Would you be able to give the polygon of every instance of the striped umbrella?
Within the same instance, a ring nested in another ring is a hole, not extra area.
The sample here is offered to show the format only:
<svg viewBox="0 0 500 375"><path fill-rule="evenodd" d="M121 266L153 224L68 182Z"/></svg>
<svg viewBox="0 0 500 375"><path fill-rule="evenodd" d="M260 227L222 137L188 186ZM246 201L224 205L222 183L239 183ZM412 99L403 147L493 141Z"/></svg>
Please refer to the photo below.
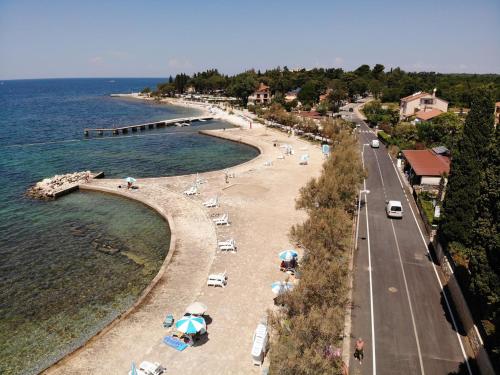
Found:
<svg viewBox="0 0 500 375"><path fill-rule="evenodd" d="M272 289L273 293L278 294L278 295L286 292L292 290L294 286L292 283L277 281L272 284Z"/></svg>
<svg viewBox="0 0 500 375"><path fill-rule="evenodd" d="M187 334L193 334L201 331L202 330L206 330L206 325L205 321L202 317L196 316L190 315L192 316L186 316L177 321L175 325L178 331Z"/></svg>
<svg viewBox="0 0 500 375"><path fill-rule="evenodd" d="M279 253L279 258L282 260L289 261L295 257L299 256L298 255L298 254L295 250L291 249L290 250L286 250Z"/></svg>

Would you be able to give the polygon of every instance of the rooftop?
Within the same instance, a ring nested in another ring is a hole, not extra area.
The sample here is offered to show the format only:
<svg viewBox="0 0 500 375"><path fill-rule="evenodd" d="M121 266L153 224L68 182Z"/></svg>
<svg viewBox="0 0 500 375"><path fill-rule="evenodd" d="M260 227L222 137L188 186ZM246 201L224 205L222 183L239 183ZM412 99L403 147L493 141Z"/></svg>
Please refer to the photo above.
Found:
<svg viewBox="0 0 500 375"><path fill-rule="evenodd" d="M261 82L259 86L256 91L257 92L265 92L269 91L269 86L268 86Z"/></svg>
<svg viewBox="0 0 500 375"><path fill-rule="evenodd" d="M419 176L440 176L445 173L449 175L450 169L450 158L442 155L438 155L431 150L425 149L427 150L404 150L403 155L414 171Z"/></svg>
<svg viewBox="0 0 500 375"><path fill-rule="evenodd" d="M416 118L422 121L426 121L438 116L443 113L441 110L437 109L432 109L430 110L424 111L420 111L415 114Z"/></svg>

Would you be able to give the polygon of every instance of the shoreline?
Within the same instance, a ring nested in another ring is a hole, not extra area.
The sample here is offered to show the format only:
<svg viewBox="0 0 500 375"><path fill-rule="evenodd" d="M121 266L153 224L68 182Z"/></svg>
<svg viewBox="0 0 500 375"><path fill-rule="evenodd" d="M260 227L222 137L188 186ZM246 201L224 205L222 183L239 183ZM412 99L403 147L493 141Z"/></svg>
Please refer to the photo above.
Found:
<svg viewBox="0 0 500 375"><path fill-rule="evenodd" d="M105 335L110 331L118 324L139 308L145 302L151 291L156 285L164 274L175 252L175 245L176 241L175 232L175 226L173 218L169 211L163 209L155 203L137 196L131 196L109 188L96 186L88 183L82 183L74 187L80 190L107 194L135 201L149 208L165 220L170 230L170 235L169 248L166 256L156 275L140 294L132 305L126 310L115 317L112 321L86 340L82 344L68 352L62 357L47 367L41 369L40 373L45 373L55 366L60 364L73 355L77 355L79 351L83 349L94 341ZM231 142L244 144L253 148L258 151L258 155L247 161L228 168L240 167L259 158L263 152L262 148L255 144L243 142L239 139L235 139L221 135L211 134L213 131L206 131L202 130L197 133ZM195 107L199 109L197 105L190 105L189 103L181 102L172 103L169 101L162 101L162 104L175 105L190 108ZM125 96L137 100L146 100L150 101L152 99L139 97L129 94L119 94L120 97ZM196 175L194 174L193 174L166 177L156 177L144 178L140 180L161 178L184 177L191 177ZM222 173L222 169L213 171L203 172L201 175L216 172ZM204 114L211 114L205 107ZM238 123L238 120L231 123ZM233 116L228 114L229 118Z"/></svg>
<svg viewBox="0 0 500 375"><path fill-rule="evenodd" d="M166 219L171 229L171 239L168 253L158 273L131 308L119 316L111 323L87 341L80 347L65 356L43 372L46 373L65 373L66 366L71 368L79 363L83 358L88 357L88 352L94 352L94 346L102 347L103 341L107 341L109 334L113 335L115 331L123 330L123 325L129 325L130 320L134 320L134 316L142 314L144 310L148 310L148 305L154 304L155 295L163 282L167 283L169 276L176 273L175 260L177 256L178 242L182 240L182 234L178 237L177 222L179 218L152 201L140 196L135 192L118 191L112 186L119 181L106 179L98 182L82 185L82 190L91 190L109 193L136 200L152 208ZM200 217L194 221L204 220L205 230L211 233L212 240L203 235L203 245L210 245L204 259L204 264L199 266L206 271L199 274L197 280L198 285L190 294L191 298L181 303L185 306L197 296L196 290L202 290L205 279L216 258L216 243L218 236L206 211L198 207L191 207ZM269 156L269 148L264 149L261 142L253 142L252 138L246 137L247 130L237 129L225 130L205 131L204 134L250 145L260 150L260 154L255 158L231 168L233 170L244 170L246 174L253 171L257 168L247 168L261 162L264 156ZM184 185L187 180L191 180L194 175L186 175L184 176L161 177L142 179L137 180L139 186L146 183L153 185L165 185L173 197L171 202L180 201L184 203L191 200L171 190L174 185L177 191L180 185ZM210 180L218 179L222 171L211 171L199 175ZM270 131L274 138L283 138L283 142L290 141L282 133ZM296 138L294 142L310 147L314 146ZM270 137L267 131L260 129L261 136ZM225 186L223 190L239 185L238 183ZM82 361L89 367L87 360ZM106 352L110 348L105 344ZM136 362L142 358L135 358ZM142 193L142 187L138 191ZM185 250L181 247L181 252ZM291 202L293 207L293 198ZM150 341L147 345L151 345Z"/></svg>

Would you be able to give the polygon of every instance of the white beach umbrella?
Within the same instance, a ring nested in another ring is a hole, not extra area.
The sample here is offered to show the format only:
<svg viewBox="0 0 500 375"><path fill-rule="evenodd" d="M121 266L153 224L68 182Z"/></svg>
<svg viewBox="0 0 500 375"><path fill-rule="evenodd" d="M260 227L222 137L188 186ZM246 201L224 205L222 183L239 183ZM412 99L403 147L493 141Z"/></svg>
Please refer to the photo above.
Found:
<svg viewBox="0 0 500 375"><path fill-rule="evenodd" d="M186 309L186 313L196 315L201 315L205 314L208 309L206 305L200 302L193 302L195 303L191 303Z"/></svg>
<svg viewBox="0 0 500 375"><path fill-rule="evenodd" d="M273 293L278 294L278 295L288 291L292 290L294 286L292 283L278 281L276 282L275 282L271 285Z"/></svg>

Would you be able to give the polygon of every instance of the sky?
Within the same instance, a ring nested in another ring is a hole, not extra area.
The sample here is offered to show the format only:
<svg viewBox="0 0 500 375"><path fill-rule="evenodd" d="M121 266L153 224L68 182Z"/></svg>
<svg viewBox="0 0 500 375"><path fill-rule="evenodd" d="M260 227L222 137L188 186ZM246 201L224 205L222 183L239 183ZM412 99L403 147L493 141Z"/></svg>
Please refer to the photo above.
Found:
<svg viewBox="0 0 500 375"><path fill-rule="evenodd" d="M398 66L407 71L426 71L468 73L500 73L500 0L494 0L323 0L266 0L207 0L203 1L185 0L84 0L0 0L0 79L58 78L73 77L166 77L182 72L191 73L215 67L224 74L233 74L253 68L263 70L279 66L293 68L338 67L351 70L363 64L381 63L387 68Z"/></svg>

